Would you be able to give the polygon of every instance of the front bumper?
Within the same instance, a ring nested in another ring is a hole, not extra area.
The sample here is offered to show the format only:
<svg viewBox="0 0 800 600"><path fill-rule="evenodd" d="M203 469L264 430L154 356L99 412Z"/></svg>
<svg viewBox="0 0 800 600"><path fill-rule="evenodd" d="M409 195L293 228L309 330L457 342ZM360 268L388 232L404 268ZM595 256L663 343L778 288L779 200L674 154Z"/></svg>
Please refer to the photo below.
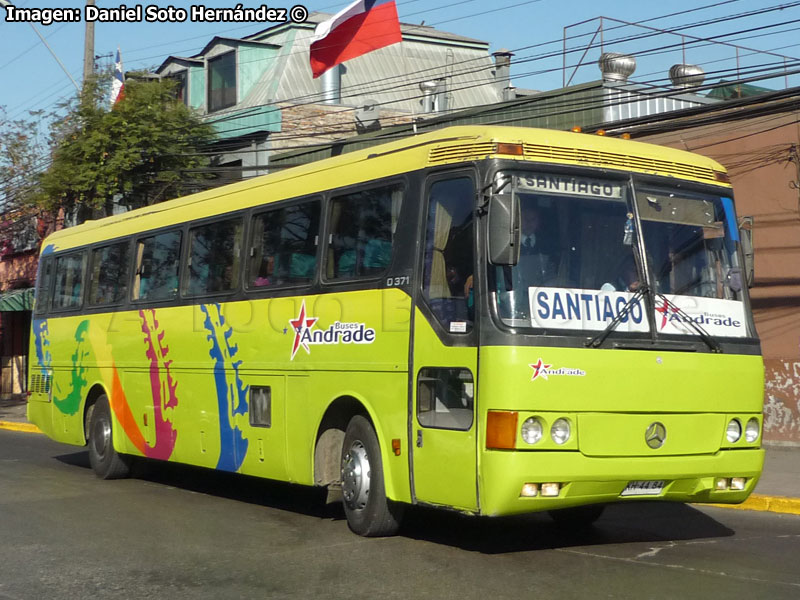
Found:
<svg viewBox="0 0 800 600"><path fill-rule="evenodd" d="M711 454L688 456L589 458L576 451L553 451L484 450L480 455L480 514L493 516L520 514L594 503L653 500L693 503L742 503L756 486L762 470L764 459L764 449L753 448L721 451ZM622 492L631 481L649 481L662 480L666 483L658 495L620 496ZM520 497L521 490L526 483L560 483L561 489L558 497ZM747 478L745 490L715 490L715 479L741 477Z"/></svg>

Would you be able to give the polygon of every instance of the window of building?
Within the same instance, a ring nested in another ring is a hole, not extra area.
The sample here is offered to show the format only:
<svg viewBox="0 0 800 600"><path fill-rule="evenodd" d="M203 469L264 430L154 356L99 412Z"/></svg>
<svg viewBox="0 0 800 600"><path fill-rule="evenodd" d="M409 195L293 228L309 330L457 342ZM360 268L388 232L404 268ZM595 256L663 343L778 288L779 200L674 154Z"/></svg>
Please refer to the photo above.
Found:
<svg viewBox="0 0 800 600"><path fill-rule="evenodd" d="M471 329L474 309L473 304L473 220L475 191L471 179L463 177L457 179L438 181L430 187L423 280L423 293L434 314L447 331L455 333L465 333Z"/></svg>
<svg viewBox="0 0 800 600"><path fill-rule="evenodd" d="M94 305L122 303L126 298L129 278L130 260L130 245L127 241L96 249L92 253L89 304Z"/></svg>
<svg viewBox="0 0 800 600"><path fill-rule="evenodd" d="M62 309L79 308L82 304L83 284L85 269L85 260L86 254L81 252L58 257L56 261L55 273L56 273L52 305L53 309Z"/></svg>
<svg viewBox="0 0 800 600"><path fill-rule="evenodd" d="M243 230L242 220L237 218L203 225L190 229L188 267L186 271L186 280L184 284L184 293L191 296L234 290L238 285L241 263L241 249Z"/></svg>
<svg viewBox="0 0 800 600"><path fill-rule="evenodd" d="M317 260L317 247L319 239L320 205L319 201L311 201L270 211L256 216L253 221L253 230L250 253L251 257L249 268L248 287L253 288L311 282L314 276Z"/></svg>
<svg viewBox="0 0 800 600"><path fill-rule="evenodd" d="M208 60L208 112L212 112L236 105L236 52L229 52Z"/></svg>
<svg viewBox="0 0 800 600"><path fill-rule="evenodd" d="M188 104L187 75L187 71L179 71L169 75L166 77L176 83L173 92L173 94L176 100L185 104Z"/></svg>
<svg viewBox="0 0 800 600"><path fill-rule="evenodd" d="M387 270L391 261L393 244L401 207L403 194L402 186L396 184L368 190L359 191L333 198L331 202L329 226L330 235L327 260L327 279L337 279L366 277L379 275Z"/></svg>
<svg viewBox="0 0 800 600"><path fill-rule="evenodd" d="M177 294L181 239L181 231L170 231L138 240L136 247L136 266L133 293L133 300L162 300L174 298Z"/></svg>

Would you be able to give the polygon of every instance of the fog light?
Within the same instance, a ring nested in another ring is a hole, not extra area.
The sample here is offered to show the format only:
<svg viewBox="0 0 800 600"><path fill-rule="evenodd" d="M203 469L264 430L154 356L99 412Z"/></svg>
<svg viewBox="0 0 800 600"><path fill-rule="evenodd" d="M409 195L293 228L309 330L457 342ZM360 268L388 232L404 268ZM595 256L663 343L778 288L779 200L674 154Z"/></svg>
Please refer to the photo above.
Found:
<svg viewBox="0 0 800 600"><path fill-rule="evenodd" d="M569 421L563 418L556 420L551 428L551 437L556 444L562 445L570 439L571 429Z"/></svg>
<svg viewBox="0 0 800 600"><path fill-rule="evenodd" d="M760 430L758 419L754 418L750 418L748 422L745 429L745 438L748 443L753 443L758 439L759 435L759 428Z"/></svg>
<svg viewBox="0 0 800 600"><path fill-rule="evenodd" d="M559 495L560 489L560 483L542 483L541 486L541 492L542 496L547 497L555 497Z"/></svg>
<svg viewBox="0 0 800 600"><path fill-rule="evenodd" d="M538 484L534 483L525 483L522 488L520 495L522 497L534 497L538 495Z"/></svg>
<svg viewBox="0 0 800 600"><path fill-rule="evenodd" d="M736 490L740 491L745 489L747 479L742 477L733 477L730 481L730 487L732 490Z"/></svg>
<svg viewBox="0 0 800 600"><path fill-rule="evenodd" d="M528 444L532 445L537 443L542 437L543 429L541 421L537 417L532 417L525 420L521 428L521 434L524 441Z"/></svg>
<svg viewBox="0 0 800 600"><path fill-rule="evenodd" d="M729 423L727 427L726 434L727 441L730 443L736 443L741 438L742 430L741 424L738 419L732 419Z"/></svg>
<svg viewBox="0 0 800 600"><path fill-rule="evenodd" d="M723 491L728 489L729 485L729 480L726 478L719 478L715 480L715 489L719 491Z"/></svg>

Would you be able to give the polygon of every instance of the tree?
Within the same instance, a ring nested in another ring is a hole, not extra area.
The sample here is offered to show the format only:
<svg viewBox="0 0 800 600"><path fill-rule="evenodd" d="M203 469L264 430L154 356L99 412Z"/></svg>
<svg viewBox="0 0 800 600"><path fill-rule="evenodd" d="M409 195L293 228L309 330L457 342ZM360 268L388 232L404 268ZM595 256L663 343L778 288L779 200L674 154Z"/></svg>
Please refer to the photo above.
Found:
<svg viewBox="0 0 800 600"><path fill-rule="evenodd" d="M62 206L67 210L78 209L79 222L92 214L111 214L114 202L131 209L149 205L197 190L196 170L207 166L208 160L198 151L213 139L213 129L198 118L174 96L174 81L130 78L125 83L125 97L109 110L103 107L105 89L102 80L96 79L86 82L82 96L74 99L66 108L66 116L52 125L52 164L41 176L41 190L36 199L38 204L50 210Z"/></svg>
<svg viewBox="0 0 800 600"><path fill-rule="evenodd" d="M39 137L41 112L30 112L31 120L18 119L12 120L8 119L4 110L0 106L0 212L13 211L32 201L36 193L37 174L44 166L46 159L46 150Z"/></svg>

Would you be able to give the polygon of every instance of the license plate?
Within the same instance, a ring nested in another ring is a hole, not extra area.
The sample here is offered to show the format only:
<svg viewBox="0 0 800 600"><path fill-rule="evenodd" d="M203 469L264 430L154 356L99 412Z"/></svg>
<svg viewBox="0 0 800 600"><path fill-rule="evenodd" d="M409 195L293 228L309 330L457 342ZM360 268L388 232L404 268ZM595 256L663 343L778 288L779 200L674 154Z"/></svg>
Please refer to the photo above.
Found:
<svg viewBox="0 0 800 600"><path fill-rule="evenodd" d="M662 480L648 481L646 480L630 481L619 495L624 496L653 495L658 495L662 492L665 482Z"/></svg>

